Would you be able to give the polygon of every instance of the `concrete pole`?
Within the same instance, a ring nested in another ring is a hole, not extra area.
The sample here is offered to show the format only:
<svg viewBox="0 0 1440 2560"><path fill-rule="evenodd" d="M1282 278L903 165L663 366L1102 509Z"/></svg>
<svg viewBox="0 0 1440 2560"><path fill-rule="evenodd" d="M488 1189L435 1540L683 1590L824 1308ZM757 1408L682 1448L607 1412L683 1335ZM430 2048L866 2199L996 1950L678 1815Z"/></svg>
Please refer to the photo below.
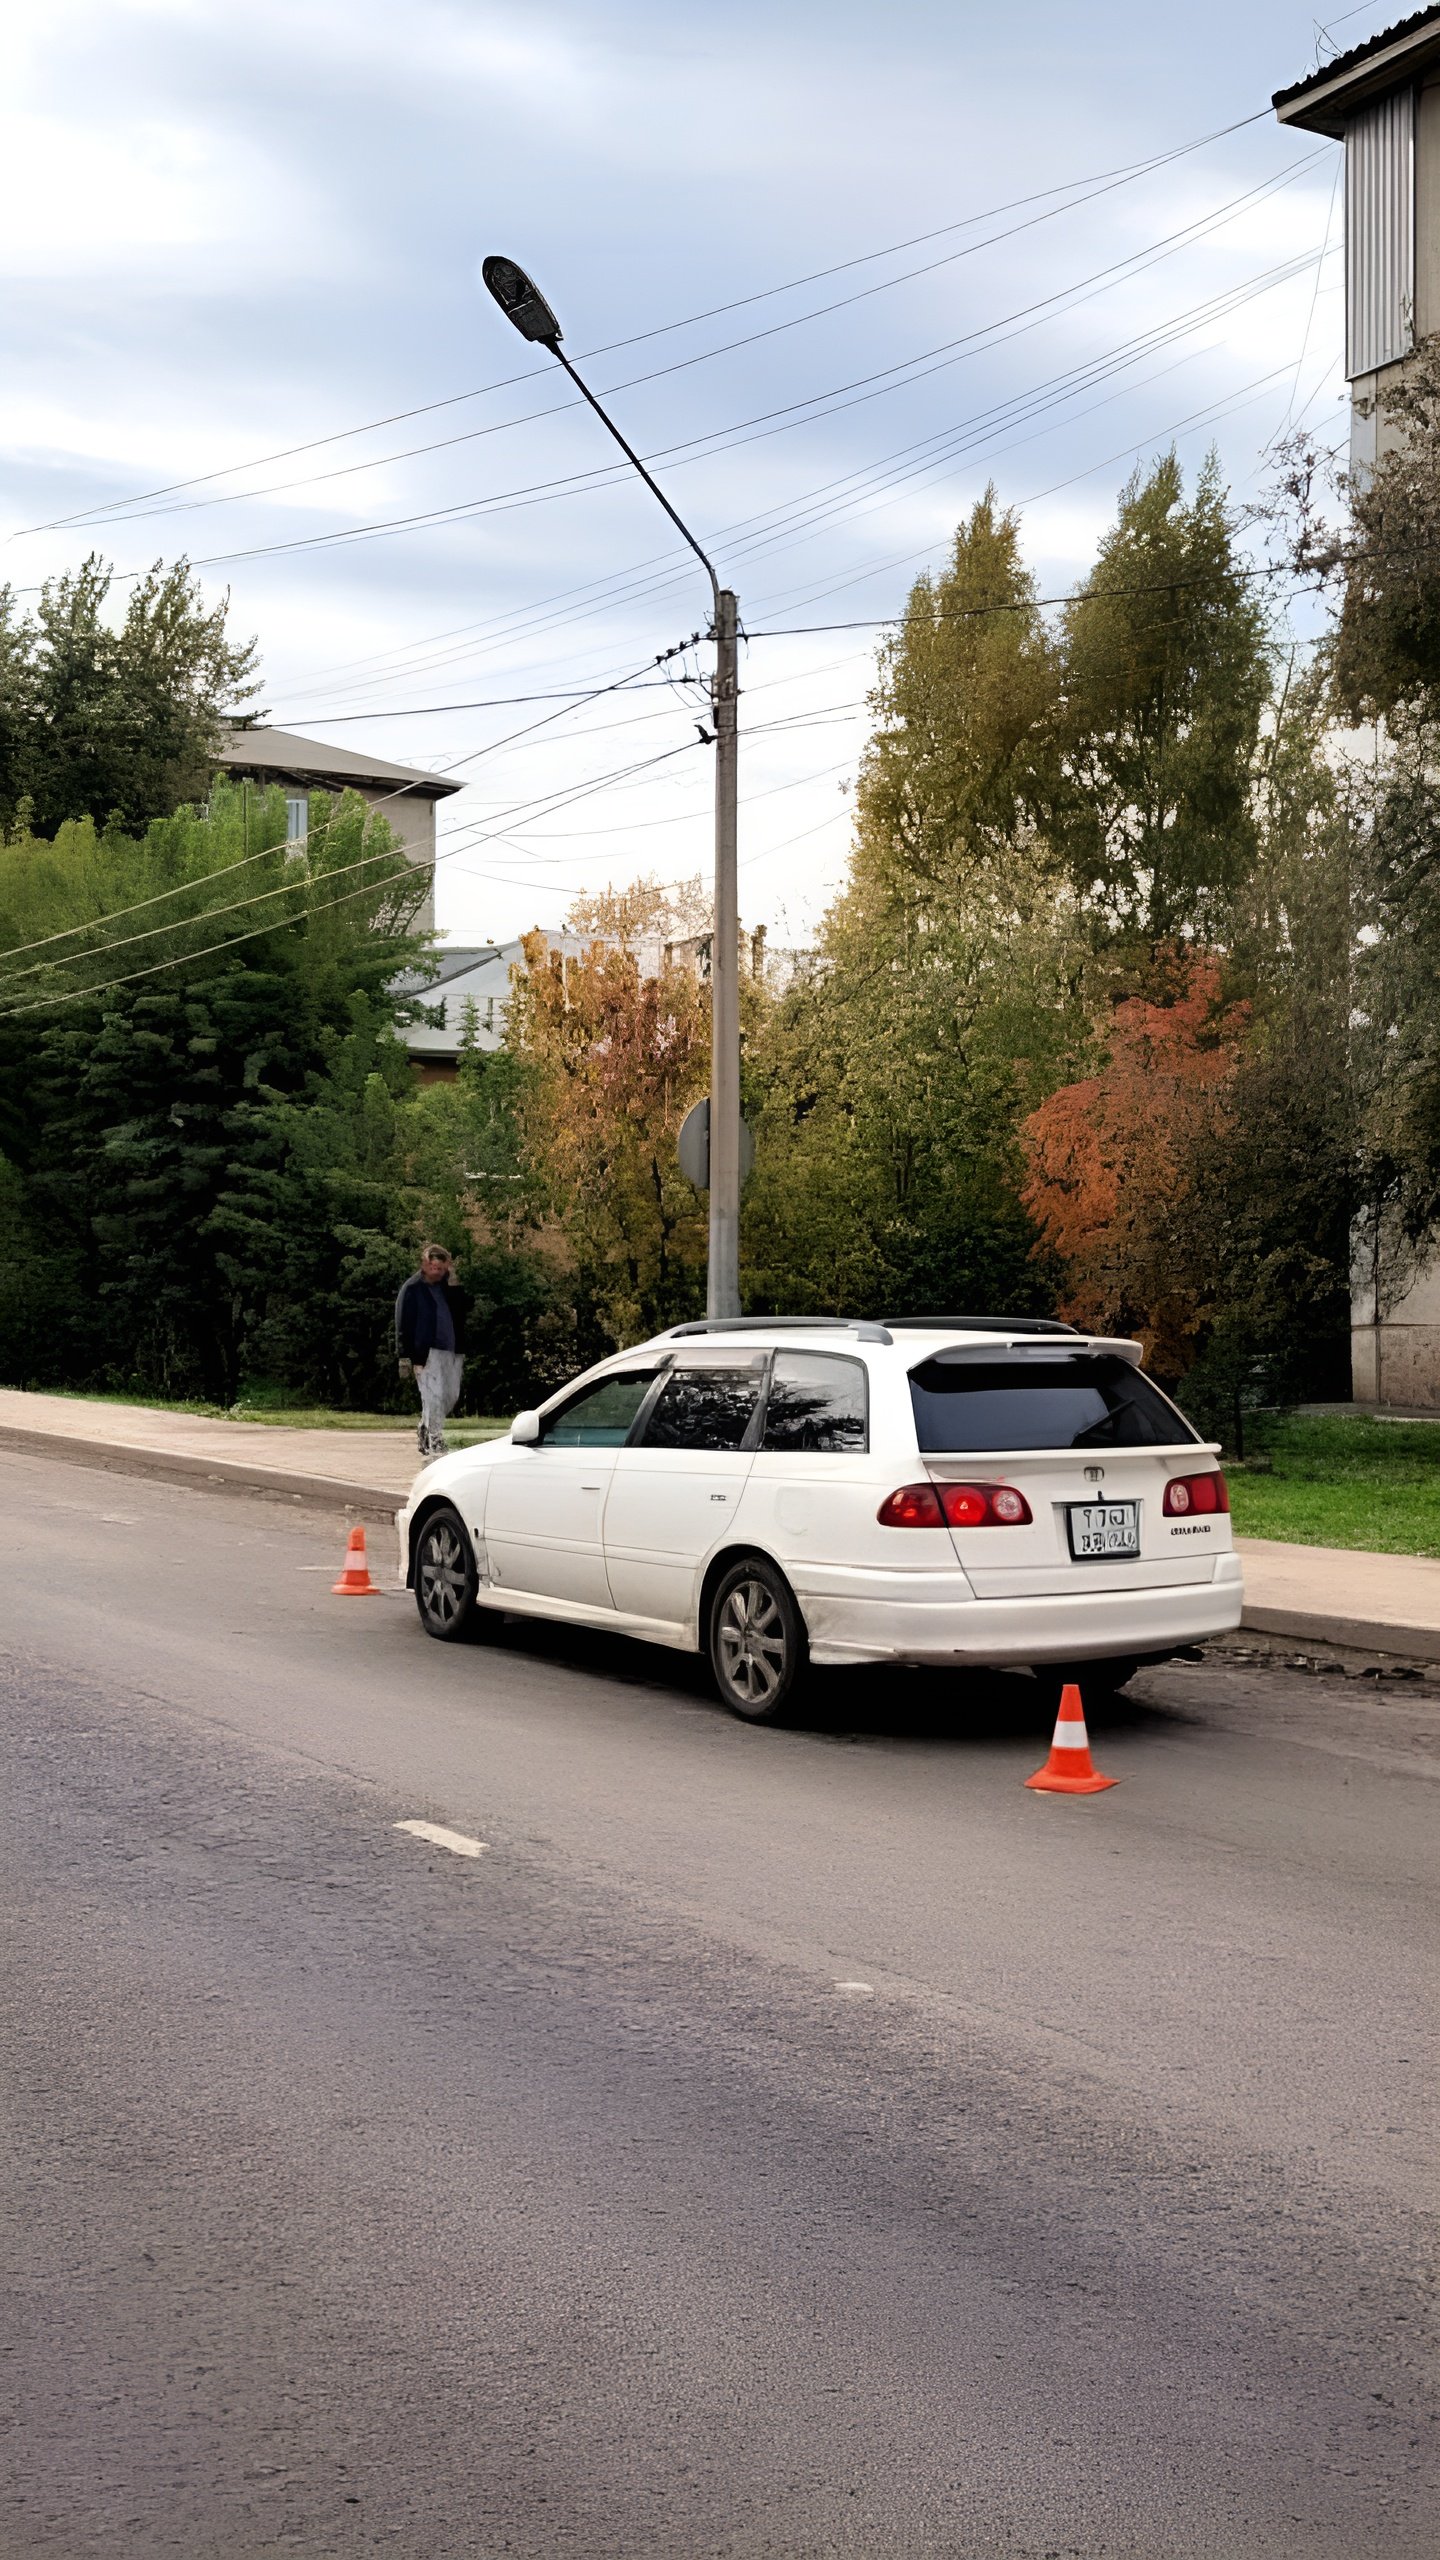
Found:
<svg viewBox="0 0 1440 2560"><path fill-rule="evenodd" d="M714 707L716 742L715 868L711 963L712 1049L709 1136L710 1198L707 1311L712 1318L739 1315L740 1134L741 1130L737 833L738 737L738 603L734 592L723 588L716 598Z"/></svg>

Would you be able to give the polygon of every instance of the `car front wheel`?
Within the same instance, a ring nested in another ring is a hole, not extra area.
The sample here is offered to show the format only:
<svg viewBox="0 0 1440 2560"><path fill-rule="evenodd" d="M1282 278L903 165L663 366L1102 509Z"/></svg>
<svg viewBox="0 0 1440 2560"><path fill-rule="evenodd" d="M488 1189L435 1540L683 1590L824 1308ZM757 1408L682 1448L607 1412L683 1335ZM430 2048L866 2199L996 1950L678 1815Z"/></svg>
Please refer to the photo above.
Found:
<svg viewBox="0 0 1440 2560"><path fill-rule="evenodd" d="M737 1561L721 1576L710 1601L706 1646L713 1676L722 1701L744 1720L760 1723L776 1720L792 1699L807 1667L808 1653L804 1626L797 1604L783 1576L765 1558L753 1557Z"/></svg>
<svg viewBox="0 0 1440 2560"><path fill-rule="evenodd" d="M416 1540L414 1582L418 1613L426 1633L439 1641L460 1641L473 1632L480 1614L476 1607L478 1578L469 1538L459 1514L450 1505L441 1505L426 1516Z"/></svg>

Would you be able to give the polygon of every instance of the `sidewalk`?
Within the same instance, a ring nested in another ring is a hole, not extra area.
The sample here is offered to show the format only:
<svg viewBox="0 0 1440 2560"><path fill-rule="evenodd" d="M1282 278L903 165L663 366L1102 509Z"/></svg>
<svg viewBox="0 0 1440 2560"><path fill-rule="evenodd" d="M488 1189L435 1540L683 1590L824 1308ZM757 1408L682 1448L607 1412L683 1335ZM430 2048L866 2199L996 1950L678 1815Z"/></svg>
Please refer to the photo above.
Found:
<svg viewBox="0 0 1440 2560"><path fill-rule="evenodd" d="M409 1427L363 1432L290 1428L0 1389L0 1450L7 1446L58 1455L114 1470L240 1486L286 1498L353 1510L373 1520L390 1520L401 1507L417 1472L414 1435ZM1243 1539L1237 1541L1245 1576L1244 1624L1260 1632L1440 1661L1440 1560Z"/></svg>
<svg viewBox="0 0 1440 2560"><path fill-rule="evenodd" d="M210 1418L166 1410L0 1389L0 1445L60 1455L130 1473L235 1484L281 1496L355 1509L373 1518L391 1519L403 1505L418 1468L414 1427L380 1431L309 1430Z"/></svg>

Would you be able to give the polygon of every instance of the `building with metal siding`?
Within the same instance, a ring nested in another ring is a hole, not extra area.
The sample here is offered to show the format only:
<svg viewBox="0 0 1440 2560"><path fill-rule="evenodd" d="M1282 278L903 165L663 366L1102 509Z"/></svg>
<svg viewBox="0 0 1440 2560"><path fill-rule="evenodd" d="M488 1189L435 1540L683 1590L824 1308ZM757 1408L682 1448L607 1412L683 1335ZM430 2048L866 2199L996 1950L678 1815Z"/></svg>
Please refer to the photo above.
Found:
<svg viewBox="0 0 1440 2560"><path fill-rule="evenodd" d="M1345 150L1346 371L1352 388L1351 463L1359 472L1373 466L1388 441L1383 395L1419 341L1440 333L1440 6L1432 6L1392 25L1274 97L1280 122L1337 139ZM1355 1398L1377 1410L1440 1412L1440 1247L1419 1262L1383 1231L1363 1222L1355 1234L1351 1308L1352 1379Z"/></svg>
<svg viewBox="0 0 1440 2560"><path fill-rule="evenodd" d="M1351 461L1358 470L1373 464L1385 441L1383 394L1387 375L1406 359L1418 339L1440 332L1440 5L1400 20L1273 97L1280 122L1339 140L1345 151L1346 370L1352 389Z"/></svg>
<svg viewBox="0 0 1440 2560"><path fill-rule="evenodd" d="M1416 93L1408 85L1362 107L1348 125L1344 140L1346 371L1352 381L1401 362L1415 343L1415 155Z"/></svg>

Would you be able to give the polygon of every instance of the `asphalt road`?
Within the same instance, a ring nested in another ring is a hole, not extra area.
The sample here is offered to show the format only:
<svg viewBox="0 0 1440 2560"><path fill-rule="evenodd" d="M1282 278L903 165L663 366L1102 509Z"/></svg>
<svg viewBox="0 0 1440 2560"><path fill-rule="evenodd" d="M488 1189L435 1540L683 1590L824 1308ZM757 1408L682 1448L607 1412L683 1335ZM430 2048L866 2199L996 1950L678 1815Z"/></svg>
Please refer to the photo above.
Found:
<svg viewBox="0 0 1440 2560"><path fill-rule="evenodd" d="M344 1529L315 1513L7 1456L0 1471L5 2280L0 2545L5 2560L252 2560L252 2555L714 2555L729 2560L964 2554L967 2560L1433 2560L1436 2482L1425 2335L1434 1954L1431 1845L1440 1694L1219 1659L1149 1675L1092 1737L1117 1789L1079 1802L1027 1794L1045 1719L1022 1679L833 1676L798 1729L754 1732L725 1717L679 1658L530 1628L463 1650L427 1643L407 1599L332 1600ZM464 1859L394 1827L416 1817L487 1843Z"/></svg>

